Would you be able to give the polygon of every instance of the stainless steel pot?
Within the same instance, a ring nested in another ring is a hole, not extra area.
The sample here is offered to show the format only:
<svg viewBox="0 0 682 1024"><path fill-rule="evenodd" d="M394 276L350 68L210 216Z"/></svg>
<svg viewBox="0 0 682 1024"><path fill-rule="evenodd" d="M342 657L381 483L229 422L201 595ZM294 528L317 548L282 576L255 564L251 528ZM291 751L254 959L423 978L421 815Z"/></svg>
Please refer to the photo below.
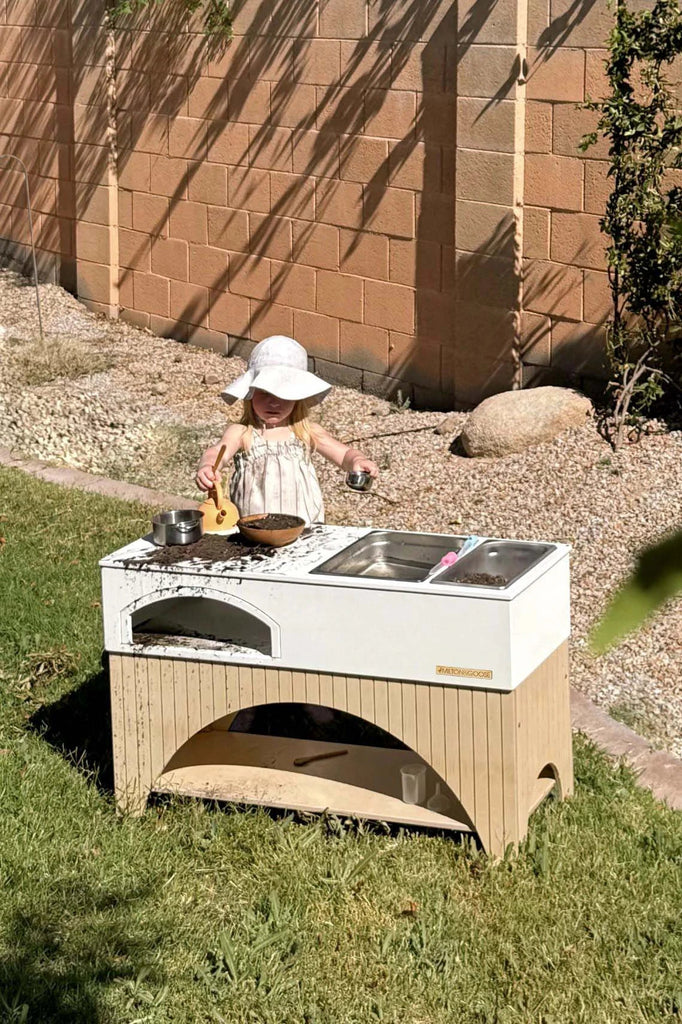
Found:
<svg viewBox="0 0 682 1024"><path fill-rule="evenodd" d="M197 510L170 510L153 517L152 522L154 543L161 545L186 545L194 543L200 539L203 534L203 513Z"/></svg>
<svg viewBox="0 0 682 1024"><path fill-rule="evenodd" d="M346 483L348 487L354 490L362 492L368 491L372 485L372 477L367 471L356 471L354 472L348 472L346 476Z"/></svg>

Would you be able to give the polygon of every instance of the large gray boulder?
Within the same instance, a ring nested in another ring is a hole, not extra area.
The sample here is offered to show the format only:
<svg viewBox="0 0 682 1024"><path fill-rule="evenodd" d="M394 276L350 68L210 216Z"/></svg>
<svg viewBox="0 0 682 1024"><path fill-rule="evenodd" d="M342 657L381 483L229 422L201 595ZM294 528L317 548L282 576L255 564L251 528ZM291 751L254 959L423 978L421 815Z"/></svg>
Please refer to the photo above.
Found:
<svg viewBox="0 0 682 1024"><path fill-rule="evenodd" d="M501 393L484 400L470 415L464 425L461 436L461 442L466 454L475 457L495 457L521 451L530 446L552 439L566 429L583 425L592 411L592 405L589 399L575 391L558 387L548 386L526 390Z"/></svg>

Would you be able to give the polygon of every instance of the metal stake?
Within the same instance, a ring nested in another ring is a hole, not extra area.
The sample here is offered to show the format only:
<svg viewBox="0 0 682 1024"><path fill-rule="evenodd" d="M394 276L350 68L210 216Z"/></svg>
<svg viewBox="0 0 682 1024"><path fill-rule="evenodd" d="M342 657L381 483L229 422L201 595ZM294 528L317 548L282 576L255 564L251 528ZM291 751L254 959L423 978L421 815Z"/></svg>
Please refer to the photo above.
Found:
<svg viewBox="0 0 682 1024"><path fill-rule="evenodd" d="M31 202L27 168L21 159L14 155L8 153L0 154L0 162L5 161L14 161L19 164L23 172L25 184L30 236L30 243L32 256L35 288L41 344L44 344L44 336L39 293L36 254L34 240Z"/></svg>

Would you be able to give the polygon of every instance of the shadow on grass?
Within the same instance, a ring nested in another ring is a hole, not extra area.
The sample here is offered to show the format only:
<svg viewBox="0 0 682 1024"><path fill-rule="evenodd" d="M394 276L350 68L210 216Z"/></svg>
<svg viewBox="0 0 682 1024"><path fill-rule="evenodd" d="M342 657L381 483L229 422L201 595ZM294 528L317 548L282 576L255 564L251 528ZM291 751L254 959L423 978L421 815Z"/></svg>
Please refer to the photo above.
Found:
<svg viewBox="0 0 682 1024"><path fill-rule="evenodd" d="M43 1024L94 1024L103 1019L101 997L104 990L113 983L122 983L134 987L134 982L149 959L149 948L146 943L130 936L127 920L133 902L153 899L151 888L144 886L135 891L115 891L81 880L77 897L79 922L74 930L74 894L70 885L57 886L48 904L38 907L23 908L8 925L6 935L7 954L0 964L0 1020L4 1022L39 1022ZM117 909L126 906L126 912L121 920L111 919Z"/></svg>
<svg viewBox="0 0 682 1024"><path fill-rule="evenodd" d="M50 704L42 706L31 717L28 724L31 730L39 735L79 770L93 780L100 791L109 794L113 793L112 734L108 670L104 668L81 685Z"/></svg>

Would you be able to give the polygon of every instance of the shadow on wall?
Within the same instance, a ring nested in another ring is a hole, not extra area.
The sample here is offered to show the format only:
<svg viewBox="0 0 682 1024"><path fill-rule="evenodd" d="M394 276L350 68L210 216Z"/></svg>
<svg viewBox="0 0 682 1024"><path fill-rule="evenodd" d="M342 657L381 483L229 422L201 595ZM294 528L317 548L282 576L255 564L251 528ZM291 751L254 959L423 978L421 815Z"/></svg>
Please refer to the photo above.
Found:
<svg viewBox="0 0 682 1024"><path fill-rule="evenodd" d="M382 0L370 6L370 28L362 38L345 42L339 76L328 86L301 83L311 62L316 0L238 1L234 5L235 41L221 48L210 43L180 5L167 4L130 18L116 33L116 92L121 306L130 311L147 310L157 333L221 347L225 333L255 340L275 331L296 332L324 373L340 361L352 367L347 382L394 396L398 388L424 405L451 404L453 379L460 394L509 387L516 281L512 272L513 224L505 222L472 253L460 253L455 277L456 65L495 10L490 0L474 3L457 34L455 5L436 0L398 4ZM106 59L107 38L101 27L106 0L73 0L70 23L63 5L52 28L25 32L23 60L37 65L43 85L34 102L23 101L22 139L14 140L30 163L39 247L61 254L61 283L96 303L108 281L110 197ZM319 279L346 274L336 313L319 316L308 293L314 267ZM16 239L26 223L18 175L6 209L17 204L11 231ZM370 264L365 287L371 313L352 311ZM337 256L327 261L325 236L338 230ZM582 2L554 23L583 17L589 6ZM418 90L418 109L401 109L409 90ZM266 282L258 264L266 253L272 268ZM340 319L340 340L323 330ZM388 238L388 257L373 245ZM250 345L230 349L248 354ZM504 98L504 87L490 102Z"/></svg>

